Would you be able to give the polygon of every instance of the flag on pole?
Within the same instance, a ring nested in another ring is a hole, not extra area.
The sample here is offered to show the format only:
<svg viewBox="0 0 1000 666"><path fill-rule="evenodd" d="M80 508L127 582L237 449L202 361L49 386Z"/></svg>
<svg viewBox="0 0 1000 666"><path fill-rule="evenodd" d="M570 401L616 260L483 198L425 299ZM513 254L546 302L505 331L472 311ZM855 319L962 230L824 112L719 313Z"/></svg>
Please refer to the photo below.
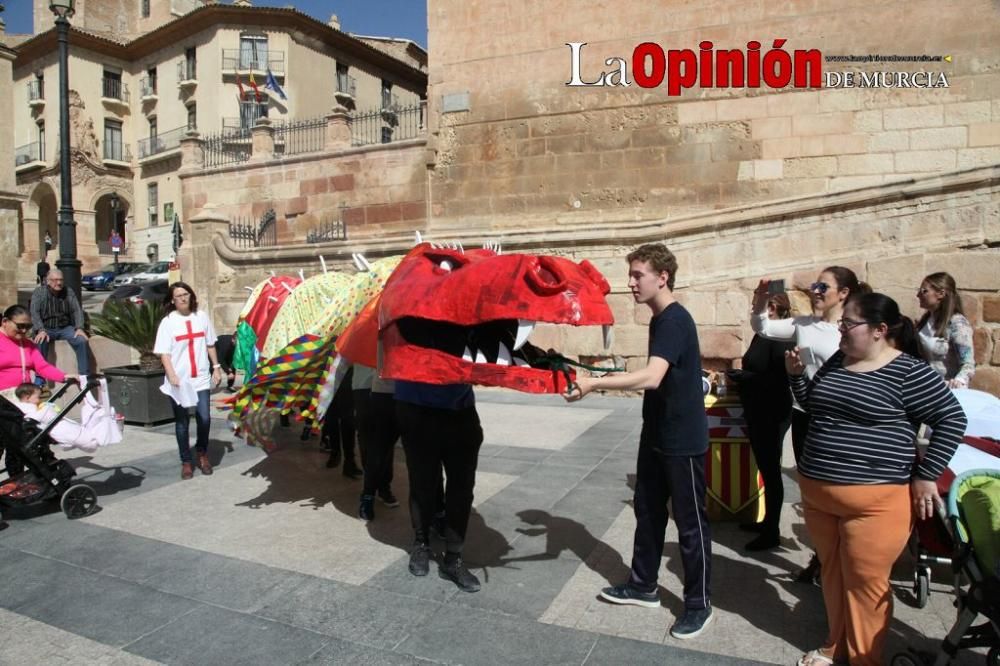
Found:
<svg viewBox="0 0 1000 666"><path fill-rule="evenodd" d="M272 91L279 95L282 100L287 100L287 96L276 80L269 68L268 67L266 80L264 88Z"/></svg>
<svg viewBox="0 0 1000 666"><path fill-rule="evenodd" d="M236 83L238 87L239 91L239 97L240 101L245 100L245 91L243 86L241 82L239 74L237 72L236 77Z"/></svg>
<svg viewBox="0 0 1000 666"><path fill-rule="evenodd" d="M250 71L249 76L249 85L253 88L256 100L258 103L261 102L262 97L255 80L254 76L253 71Z"/></svg>

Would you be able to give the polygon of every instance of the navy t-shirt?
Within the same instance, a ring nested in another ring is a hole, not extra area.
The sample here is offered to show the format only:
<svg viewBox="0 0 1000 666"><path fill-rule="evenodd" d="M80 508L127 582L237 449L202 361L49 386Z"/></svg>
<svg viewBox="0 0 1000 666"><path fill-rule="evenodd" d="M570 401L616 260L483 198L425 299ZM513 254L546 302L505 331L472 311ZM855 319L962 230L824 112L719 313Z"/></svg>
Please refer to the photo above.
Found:
<svg viewBox="0 0 1000 666"><path fill-rule="evenodd" d="M708 450L708 433L703 394L701 359L696 327L690 314L680 303L674 302L651 320L649 326L649 355L665 359L670 365L659 386L644 392L642 442L667 455L702 455Z"/></svg>
<svg viewBox="0 0 1000 666"><path fill-rule="evenodd" d="M436 385L425 383L400 380L395 381L395 400L432 408L454 410L462 410L475 406L475 398L472 386L468 384L458 384Z"/></svg>

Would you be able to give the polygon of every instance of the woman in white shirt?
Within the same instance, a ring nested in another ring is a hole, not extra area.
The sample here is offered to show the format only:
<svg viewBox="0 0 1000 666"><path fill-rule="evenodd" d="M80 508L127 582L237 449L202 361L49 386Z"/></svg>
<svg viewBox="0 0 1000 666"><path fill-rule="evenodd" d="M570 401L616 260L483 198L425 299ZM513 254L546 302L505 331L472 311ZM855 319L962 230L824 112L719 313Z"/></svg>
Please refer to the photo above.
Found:
<svg viewBox="0 0 1000 666"><path fill-rule="evenodd" d="M917 293L920 306L925 312L918 323L918 338L921 355L933 369L939 373L950 388L967 388L975 370L972 326L964 315L961 301L954 278L946 272L938 272L925 276Z"/></svg>
<svg viewBox="0 0 1000 666"><path fill-rule="evenodd" d="M176 282L170 285L165 301L166 315L159 326L153 352L161 357L166 375L161 391L170 398L175 418L175 430L182 466L181 479L192 479L193 467L189 439L190 407L194 407L197 430L195 449L198 467L204 475L210 475L213 471L207 455L207 450L210 425L209 397L211 386L221 382L221 369L214 345L217 337L209 316L198 308L197 298L192 288L184 282Z"/></svg>

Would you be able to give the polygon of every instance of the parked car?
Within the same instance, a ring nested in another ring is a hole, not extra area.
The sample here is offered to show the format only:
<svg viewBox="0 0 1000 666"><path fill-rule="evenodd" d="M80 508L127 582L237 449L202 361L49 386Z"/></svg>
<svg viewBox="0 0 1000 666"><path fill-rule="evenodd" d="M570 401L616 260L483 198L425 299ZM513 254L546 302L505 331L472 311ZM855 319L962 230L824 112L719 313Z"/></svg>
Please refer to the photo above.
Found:
<svg viewBox="0 0 1000 666"><path fill-rule="evenodd" d="M167 279L169 270L169 262L164 261L151 264L148 269L131 272L132 280L129 284L143 283L148 281L162 279Z"/></svg>
<svg viewBox="0 0 1000 666"><path fill-rule="evenodd" d="M97 290L111 290L113 281L115 277L132 270L141 265L135 262L120 262L117 264L109 264L98 270L82 276L81 280L81 284L83 288L90 291Z"/></svg>
<svg viewBox="0 0 1000 666"><path fill-rule="evenodd" d="M143 272L152 267L152 264L148 263L142 263L140 264L135 264L132 268L116 277L112 282L112 287L115 288L122 286L126 284L131 284L136 274Z"/></svg>
<svg viewBox="0 0 1000 666"><path fill-rule="evenodd" d="M163 303L167 294L168 280L164 279L159 279L137 284L124 285L115 289L106 299L103 306L106 311L109 302L127 300L137 305L141 305L147 302Z"/></svg>

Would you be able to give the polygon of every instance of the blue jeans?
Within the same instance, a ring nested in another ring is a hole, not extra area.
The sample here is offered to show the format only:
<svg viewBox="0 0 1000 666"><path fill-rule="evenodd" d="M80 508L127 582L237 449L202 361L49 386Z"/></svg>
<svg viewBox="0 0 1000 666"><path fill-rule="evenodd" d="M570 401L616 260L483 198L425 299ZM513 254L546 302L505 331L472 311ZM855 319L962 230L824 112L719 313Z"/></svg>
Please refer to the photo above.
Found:
<svg viewBox="0 0 1000 666"><path fill-rule="evenodd" d="M195 448L198 453L207 453L210 424L210 416L209 403L210 389L198 391L198 403L195 409L196 431L196 441ZM175 431L180 457L182 463L191 463L192 459L189 440L189 433L190 415L187 407L182 407L170 397L175 419Z"/></svg>
<svg viewBox="0 0 1000 666"><path fill-rule="evenodd" d="M51 341L64 340L72 347L76 355L79 374L89 374L89 351L86 339L75 335L76 329L72 325L61 328L48 328L44 329L49 339L37 345L41 355L47 359L49 345ZM40 386L44 386L45 380L37 375L34 382Z"/></svg>

